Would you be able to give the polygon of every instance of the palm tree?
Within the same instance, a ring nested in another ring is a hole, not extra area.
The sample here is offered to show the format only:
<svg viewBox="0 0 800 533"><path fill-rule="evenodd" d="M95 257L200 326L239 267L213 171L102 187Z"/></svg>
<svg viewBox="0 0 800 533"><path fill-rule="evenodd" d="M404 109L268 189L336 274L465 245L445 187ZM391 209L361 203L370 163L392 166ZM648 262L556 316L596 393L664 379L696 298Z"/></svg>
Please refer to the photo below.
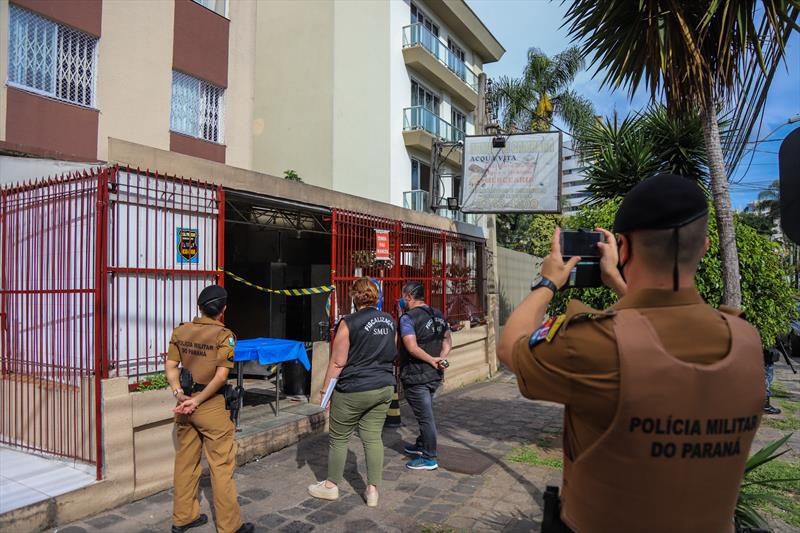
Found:
<svg viewBox="0 0 800 533"><path fill-rule="evenodd" d="M595 203L621 196L642 180L662 172L686 176L696 180L706 190L708 175L702 124L698 113L674 117L669 115L663 105L654 105L620 120L615 116L611 119L595 121L581 133L579 140L581 155L587 163L586 178L589 182L587 189L592 195L589 202Z"/></svg>
<svg viewBox="0 0 800 533"><path fill-rule="evenodd" d="M504 76L494 81L490 98L499 111L501 124L506 130L526 132L536 132L549 131L552 127L554 116L559 118L575 132L592 119L594 112L591 102L587 99L576 94L570 87L575 77L585 66L579 47L571 47L551 58L537 48L530 48L528 52L528 60L521 77L515 78Z"/></svg>
<svg viewBox="0 0 800 533"><path fill-rule="evenodd" d="M722 303L737 307L741 306L741 289L738 258L728 182L721 145L717 114L718 108L747 96L751 84L741 75L757 64L759 72L767 77L784 55L784 44L792 28L798 29L796 22L800 9L797 0L651 0L628 1L608 0L574 0L567 13L565 21L574 40L582 40L582 52L592 56L592 63L605 73L603 83L616 87L627 87L632 94L643 82L655 102L663 95L668 111L674 116L699 109L702 122L711 179L711 188L720 239L720 250L724 288Z"/></svg>

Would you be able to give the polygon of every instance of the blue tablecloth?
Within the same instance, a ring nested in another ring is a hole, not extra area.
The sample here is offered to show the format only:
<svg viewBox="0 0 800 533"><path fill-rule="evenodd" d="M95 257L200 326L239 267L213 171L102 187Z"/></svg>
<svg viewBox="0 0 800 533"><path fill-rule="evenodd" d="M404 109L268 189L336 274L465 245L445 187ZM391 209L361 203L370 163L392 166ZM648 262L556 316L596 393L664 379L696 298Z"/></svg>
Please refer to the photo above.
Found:
<svg viewBox="0 0 800 533"><path fill-rule="evenodd" d="M234 348L234 361L244 361L251 360L258 361L261 365L273 364L290 361L299 361L309 371L311 366L303 342L283 339L261 338L238 340Z"/></svg>

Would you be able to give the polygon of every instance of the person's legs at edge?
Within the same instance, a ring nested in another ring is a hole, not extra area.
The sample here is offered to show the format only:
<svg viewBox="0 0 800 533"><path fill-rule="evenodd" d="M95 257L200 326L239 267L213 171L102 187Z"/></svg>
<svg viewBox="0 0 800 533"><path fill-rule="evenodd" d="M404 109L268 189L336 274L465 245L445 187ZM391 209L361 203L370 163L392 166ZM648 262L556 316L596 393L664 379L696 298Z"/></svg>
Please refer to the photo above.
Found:
<svg viewBox="0 0 800 533"><path fill-rule="evenodd" d="M173 483L174 487L172 525L177 526L183 526L191 523L200 516L200 508L197 496L201 469L200 463L201 455L201 437L193 425L189 423L189 416L179 415L176 425L177 447L175 457Z"/></svg>
<svg viewBox="0 0 800 533"><path fill-rule="evenodd" d="M773 383L774 377L774 364L767 364L765 367L765 374L766 396L765 401L764 410L766 414L780 414L781 410L776 407L771 405L771 387Z"/></svg>
<svg viewBox="0 0 800 533"><path fill-rule="evenodd" d="M217 532L222 533L234 533L242 526L235 482L233 476L236 464L236 447L234 433L235 429L229 413L225 408L224 397L217 395L204 403L194 415L198 419L196 423L203 436L203 442L206 458L209 466L216 517Z"/></svg>
<svg viewBox="0 0 800 533"><path fill-rule="evenodd" d="M432 405L434 394L439 385L439 381L430 383L407 386L405 394L407 402L411 407L420 428L420 434L417 440L417 445L421 448L422 454L422 458L428 460L436 460L437 437Z"/></svg>
<svg viewBox="0 0 800 533"><path fill-rule="evenodd" d="M382 440L382 431L392 397L393 387L390 386L374 391L375 403L366 411L358 422L359 434L365 451L368 483L367 494L372 493L381 484L384 455L384 448Z"/></svg>

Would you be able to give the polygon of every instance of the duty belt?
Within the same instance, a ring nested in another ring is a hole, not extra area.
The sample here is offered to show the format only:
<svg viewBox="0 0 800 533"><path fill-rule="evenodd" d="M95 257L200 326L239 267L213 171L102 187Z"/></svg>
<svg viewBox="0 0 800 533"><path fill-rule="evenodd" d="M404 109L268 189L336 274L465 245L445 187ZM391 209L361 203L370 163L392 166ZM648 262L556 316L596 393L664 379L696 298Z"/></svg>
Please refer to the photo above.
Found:
<svg viewBox="0 0 800 533"><path fill-rule="evenodd" d="M192 394L203 391L206 388L207 384L200 384L196 383L192 385L191 394ZM219 388L217 392L214 394L223 394L224 396L225 390L225 386Z"/></svg>

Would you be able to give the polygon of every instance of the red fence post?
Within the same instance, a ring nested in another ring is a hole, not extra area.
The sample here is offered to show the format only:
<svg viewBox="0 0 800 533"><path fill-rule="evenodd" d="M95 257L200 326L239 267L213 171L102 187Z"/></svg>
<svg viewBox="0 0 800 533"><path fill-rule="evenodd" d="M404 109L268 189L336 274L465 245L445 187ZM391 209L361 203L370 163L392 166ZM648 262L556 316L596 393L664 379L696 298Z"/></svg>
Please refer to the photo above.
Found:
<svg viewBox="0 0 800 533"><path fill-rule="evenodd" d="M220 270L217 276L217 284L224 287L225 273L221 270L224 270L225 260L224 238L225 234L225 192L222 186L217 186L218 208L217 247L217 268Z"/></svg>
<svg viewBox="0 0 800 533"><path fill-rule="evenodd" d="M447 283L447 270L448 266L447 249L447 233L442 231L442 253L443 257L442 264L442 285L443 299L442 312L445 318L448 319L447 290L448 290Z"/></svg>
<svg viewBox="0 0 800 533"><path fill-rule="evenodd" d="M107 309L106 302L107 266L108 262L107 251L108 195L108 170L103 170L98 173L97 180L95 249L95 284L94 328L95 358L94 363L95 385L94 389L96 474L98 480L102 479L102 379L107 377L107 353L105 349L107 335Z"/></svg>

